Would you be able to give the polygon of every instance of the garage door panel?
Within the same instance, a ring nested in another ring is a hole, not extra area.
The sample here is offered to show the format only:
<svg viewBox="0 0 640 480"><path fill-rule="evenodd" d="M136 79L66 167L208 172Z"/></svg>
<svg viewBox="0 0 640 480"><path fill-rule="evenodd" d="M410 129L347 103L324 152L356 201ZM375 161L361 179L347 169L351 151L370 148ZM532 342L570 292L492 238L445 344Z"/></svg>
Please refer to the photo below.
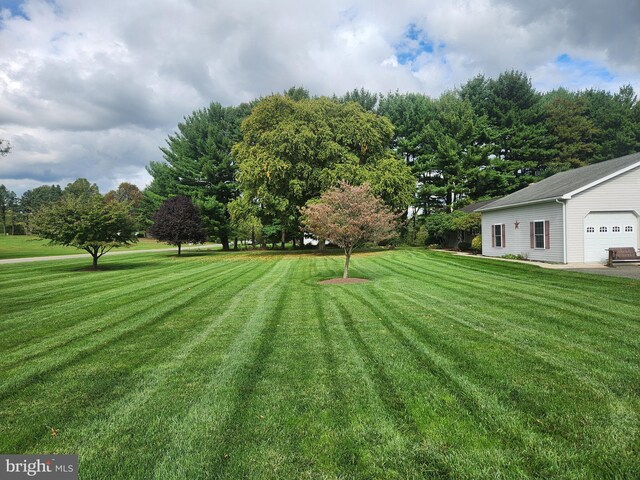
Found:
<svg viewBox="0 0 640 480"><path fill-rule="evenodd" d="M606 262L608 257L607 249L613 247L629 247L638 248L638 219L633 212L592 212L585 217L584 228L584 262Z"/></svg>

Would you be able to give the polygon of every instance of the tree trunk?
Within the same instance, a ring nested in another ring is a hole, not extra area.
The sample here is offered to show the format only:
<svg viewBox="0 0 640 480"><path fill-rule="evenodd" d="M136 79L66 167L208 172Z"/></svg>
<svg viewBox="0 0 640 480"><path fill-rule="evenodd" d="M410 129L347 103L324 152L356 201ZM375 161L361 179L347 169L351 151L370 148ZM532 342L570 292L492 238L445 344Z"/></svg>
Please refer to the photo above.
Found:
<svg viewBox="0 0 640 480"><path fill-rule="evenodd" d="M179 242L177 243L178 251L178 256L182 255L181 254L181 242Z"/></svg>
<svg viewBox="0 0 640 480"><path fill-rule="evenodd" d="M318 247L317 245L318 250L322 252L323 251L325 250L325 239L322 237L318 237Z"/></svg>
<svg viewBox="0 0 640 480"><path fill-rule="evenodd" d="M253 249L257 248L256 247L255 242L256 242L255 231L255 227L252 226L251 240L252 248Z"/></svg>
<svg viewBox="0 0 640 480"><path fill-rule="evenodd" d="M98 257L97 253L92 253L92 257L93 263L92 261L93 270L97 270L98 268Z"/></svg>
<svg viewBox="0 0 640 480"><path fill-rule="evenodd" d="M286 234L284 227L281 231L281 249L283 250L285 249L286 235Z"/></svg>
<svg viewBox="0 0 640 480"><path fill-rule="evenodd" d="M238 238L236 237L234 237L234 250L238 250Z"/></svg>
<svg viewBox="0 0 640 480"><path fill-rule="evenodd" d="M226 234L221 236L221 240L222 246L224 251L228 251L230 250L228 234L227 236Z"/></svg>
<svg viewBox="0 0 640 480"><path fill-rule="evenodd" d="M348 274L350 259L351 253L349 250L348 253L345 249L345 255L346 255L345 259L345 263L344 267L343 276L342 278L344 279L348 278Z"/></svg>

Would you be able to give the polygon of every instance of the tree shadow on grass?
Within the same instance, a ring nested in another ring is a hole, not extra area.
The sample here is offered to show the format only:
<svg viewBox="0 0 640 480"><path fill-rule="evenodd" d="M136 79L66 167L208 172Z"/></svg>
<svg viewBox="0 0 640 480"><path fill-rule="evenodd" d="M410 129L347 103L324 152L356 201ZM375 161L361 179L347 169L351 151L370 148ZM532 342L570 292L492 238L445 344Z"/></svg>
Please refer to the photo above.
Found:
<svg viewBox="0 0 640 480"><path fill-rule="evenodd" d="M61 272L78 273L82 272L87 273L103 273L113 271L120 271L133 270L152 267L155 266L159 266L157 262L138 262L132 263L122 262L118 262L99 264L97 270L93 268L90 262L88 264L68 266L63 266L61 265L54 270Z"/></svg>

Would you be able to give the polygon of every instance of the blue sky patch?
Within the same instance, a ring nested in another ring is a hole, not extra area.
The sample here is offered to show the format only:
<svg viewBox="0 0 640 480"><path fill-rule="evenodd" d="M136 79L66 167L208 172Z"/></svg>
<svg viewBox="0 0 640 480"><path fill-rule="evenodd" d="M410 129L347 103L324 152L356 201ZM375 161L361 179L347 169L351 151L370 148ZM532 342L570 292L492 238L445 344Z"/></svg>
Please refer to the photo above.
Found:
<svg viewBox="0 0 640 480"><path fill-rule="evenodd" d="M435 48L441 49L445 47L444 43L436 46L423 29L419 28L416 24L412 23L407 28L401 41L394 45L395 53L398 63L402 65L411 64L417 60L419 56L425 53L432 54Z"/></svg>
<svg viewBox="0 0 640 480"><path fill-rule="evenodd" d="M29 21L29 19L24 12L21 7L24 2L23 0L0 0L0 9L8 9L11 13L12 16L19 16Z"/></svg>
<svg viewBox="0 0 640 480"><path fill-rule="evenodd" d="M580 75L594 78L605 81L611 81L615 79L615 77L605 66L597 64L597 63L591 60L573 58L568 53L563 53L556 58L555 63L562 69L573 70L580 74Z"/></svg>

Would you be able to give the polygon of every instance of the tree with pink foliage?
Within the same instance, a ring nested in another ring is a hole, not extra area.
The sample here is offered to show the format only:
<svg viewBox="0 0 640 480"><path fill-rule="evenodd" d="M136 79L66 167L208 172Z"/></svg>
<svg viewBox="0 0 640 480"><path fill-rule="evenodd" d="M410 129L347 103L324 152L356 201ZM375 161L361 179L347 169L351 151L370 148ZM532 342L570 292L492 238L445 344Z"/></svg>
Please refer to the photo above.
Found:
<svg viewBox="0 0 640 480"><path fill-rule="evenodd" d="M322 195L319 200L308 203L302 210L304 229L319 238L324 238L344 249L345 259L343 278L348 278L349 263L353 249L368 242L378 242L392 238L396 235L396 217L382 200L371 193L369 185L352 186L346 182L341 182L339 186L329 190Z"/></svg>

